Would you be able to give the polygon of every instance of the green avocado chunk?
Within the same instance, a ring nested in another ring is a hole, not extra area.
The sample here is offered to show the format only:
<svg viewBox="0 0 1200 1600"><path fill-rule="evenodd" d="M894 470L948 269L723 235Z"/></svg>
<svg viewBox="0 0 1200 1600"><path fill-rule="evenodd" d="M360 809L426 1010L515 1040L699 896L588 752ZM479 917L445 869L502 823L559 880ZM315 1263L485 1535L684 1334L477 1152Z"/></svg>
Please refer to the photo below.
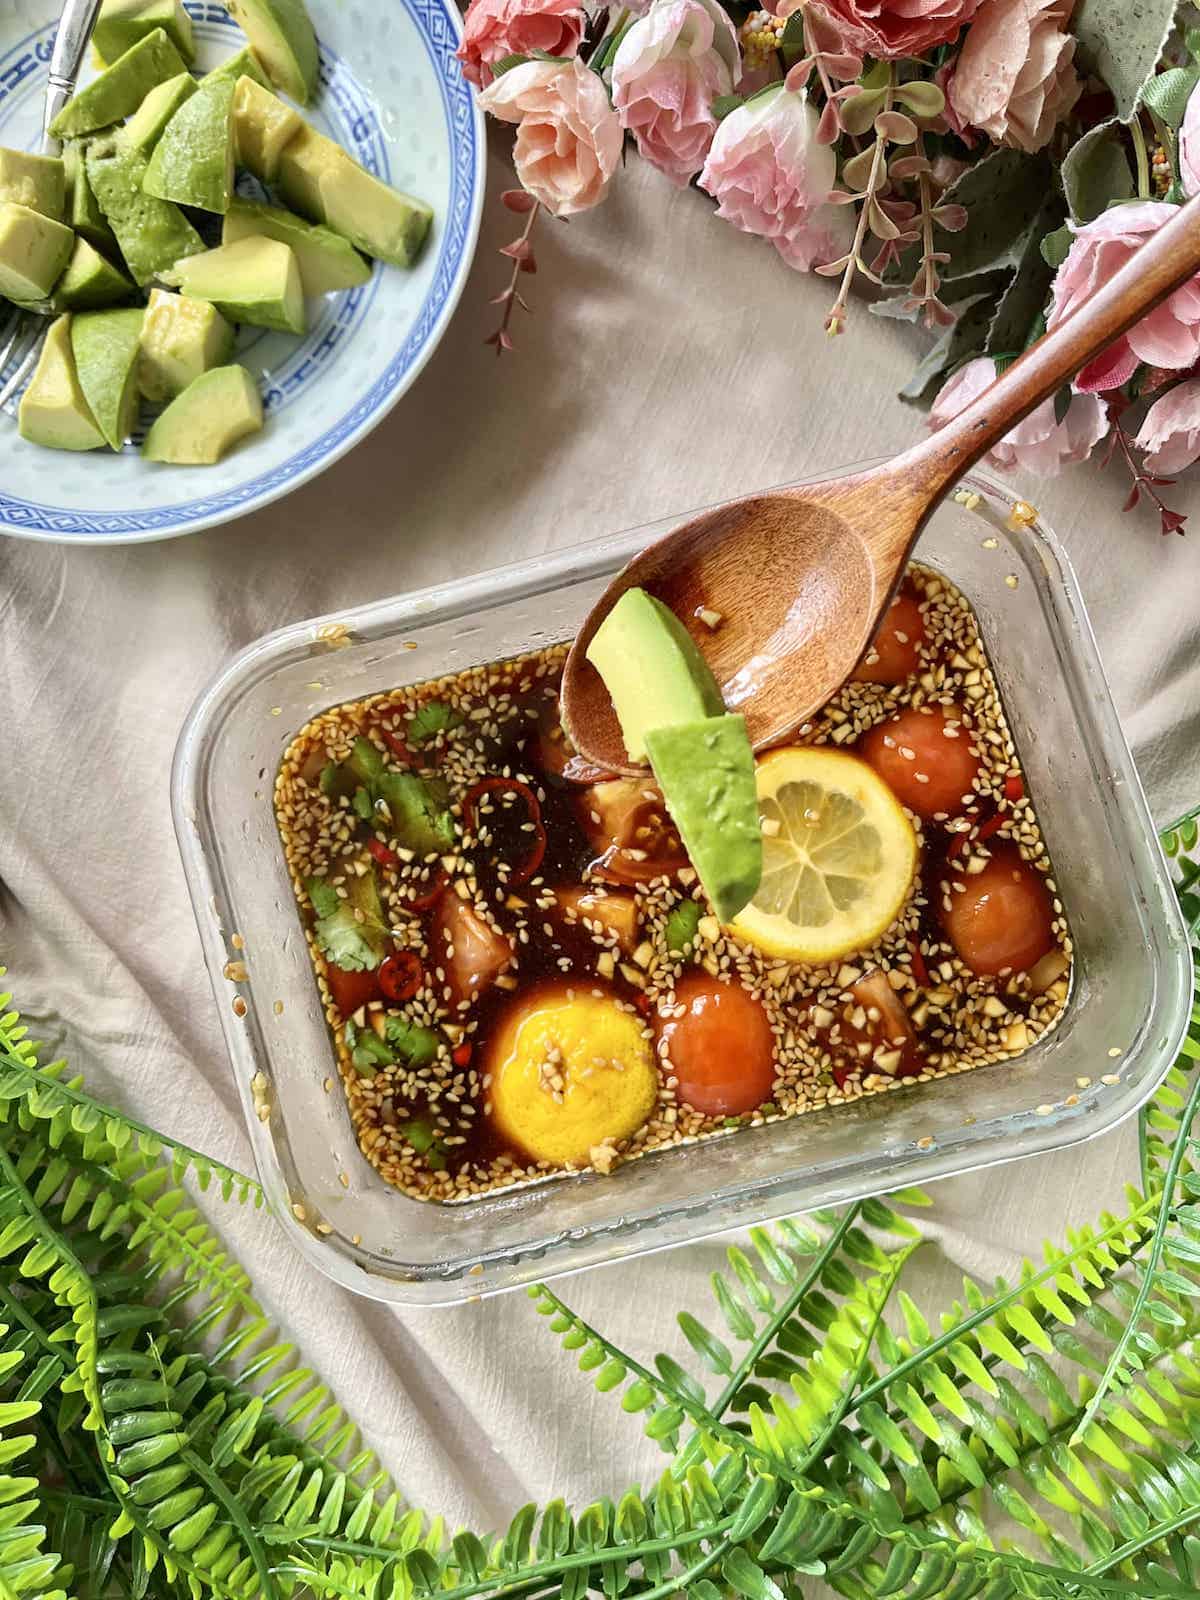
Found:
<svg viewBox="0 0 1200 1600"><path fill-rule="evenodd" d="M90 311L72 318L71 339L79 383L96 422L111 448L119 452L134 429L138 409L137 368L144 311L139 309Z"/></svg>
<svg viewBox="0 0 1200 1600"><path fill-rule="evenodd" d="M226 78L214 84L205 84L179 108L155 144L143 182L145 192L166 200L221 214L227 211L233 191L235 177L233 107L236 83Z"/></svg>
<svg viewBox="0 0 1200 1600"><path fill-rule="evenodd" d="M248 237L263 237L277 240L292 249L296 257L305 296L315 297L361 285L371 278L371 267L346 239L326 227L309 223L282 208L235 199L225 217L222 242L227 245Z"/></svg>
<svg viewBox="0 0 1200 1600"><path fill-rule="evenodd" d="M176 204L145 193L141 183L147 166L146 157L135 151L110 147L106 155L104 146L92 146L87 155L87 175L99 205L112 228L124 258L137 284L144 287L185 257L204 251L203 241Z"/></svg>
<svg viewBox="0 0 1200 1600"><path fill-rule="evenodd" d="M70 100L51 125L51 134L60 139L74 137L107 127L133 114L154 87L186 70L186 64L164 31L157 28L128 50L90 84Z"/></svg>
<svg viewBox="0 0 1200 1600"><path fill-rule="evenodd" d="M369 173L336 144L306 124L282 151L278 176L280 191L290 207L309 219L329 226L371 257L409 267L419 255L432 221L432 209L424 202L393 189Z"/></svg>
<svg viewBox="0 0 1200 1600"><path fill-rule="evenodd" d="M150 157L167 127L186 102L196 94L198 86L191 74L186 72L177 75L152 89L138 109L119 131L117 137L122 148Z"/></svg>
<svg viewBox="0 0 1200 1600"><path fill-rule="evenodd" d="M0 147L0 203L16 203L55 221L66 221L66 178L63 160Z"/></svg>
<svg viewBox="0 0 1200 1600"><path fill-rule="evenodd" d="M251 77L238 78L234 106L234 125L237 162L265 182L275 181L284 148L305 125L297 112Z"/></svg>
<svg viewBox="0 0 1200 1600"><path fill-rule="evenodd" d="M104 60L114 61L154 30L163 29L186 64L191 64L195 54L193 26L181 0L103 0L93 35L93 43Z"/></svg>
<svg viewBox="0 0 1200 1600"><path fill-rule="evenodd" d="M235 343L234 330L212 303L154 288L150 296L141 335L142 347L138 381L142 394L153 403L165 403L175 398L205 372L231 362Z"/></svg>
<svg viewBox="0 0 1200 1600"><path fill-rule="evenodd" d="M55 307L68 311L80 311L112 306L135 297L135 287L125 274L105 258L83 236L77 236L72 256L52 295Z"/></svg>
<svg viewBox="0 0 1200 1600"><path fill-rule="evenodd" d="M236 81L243 76L248 76L265 90L270 90L270 85L262 64L251 48L247 47L227 59L204 76L201 80L202 84L209 85L225 79Z"/></svg>
<svg viewBox="0 0 1200 1600"><path fill-rule="evenodd" d="M225 0L227 11L241 26L273 85L305 105L315 96L319 77L319 51L315 31L303 0Z"/></svg>
<svg viewBox="0 0 1200 1600"><path fill-rule="evenodd" d="M74 234L70 228L27 207L13 202L2 202L0 206L0 294L18 303L31 304L47 299L68 263L74 246Z"/></svg>
<svg viewBox="0 0 1200 1600"><path fill-rule="evenodd" d="M53 449L81 452L103 448L106 442L95 422L78 381L71 341L71 316L59 317L49 330L34 375L21 400L18 424L20 436L29 442Z"/></svg>
<svg viewBox="0 0 1200 1600"><path fill-rule="evenodd" d="M97 250L117 252L116 240L92 189L86 171L86 141L69 141L64 144L63 156L66 178L66 222Z"/></svg>
<svg viewBox="0 0 1200 1600"><path fill-rule="evenodd" d="M201 466L217 464L239 441L263 428L263 410L261 396L253 378L245 368L235 365L217 368L202 374L167 407L150 429L143 447L144 458L160 463Z"/></svg>
<svg viewBox="0 0 1200 1600"><path fill-rule="evenodd" d="M641 588L631 588L615 603L589 644L585 655L599 673L613 701L630 761L636 763L647 760L645 737L647 730L721 715L725 711L721 691L700 650L679 618L664 604Z"/></svg>
<svg viewBox="0 0 1200 1600"><path fill-rule="evenodd" d="M231 322L255 325L300 335L307 330L302 284L295 255L287 246L273 239L248 238L185 259L163 278L192 296L213 302Z"/></svg>
<svg viewBox="0 0 1200 1600"><path fill-rule="evenodd" d="M715 913L721 923L729 923L751 901L761 882L763 856L753 754L743 717L726 715L647 731L646 743L652 766L669 811Z"/></svg>

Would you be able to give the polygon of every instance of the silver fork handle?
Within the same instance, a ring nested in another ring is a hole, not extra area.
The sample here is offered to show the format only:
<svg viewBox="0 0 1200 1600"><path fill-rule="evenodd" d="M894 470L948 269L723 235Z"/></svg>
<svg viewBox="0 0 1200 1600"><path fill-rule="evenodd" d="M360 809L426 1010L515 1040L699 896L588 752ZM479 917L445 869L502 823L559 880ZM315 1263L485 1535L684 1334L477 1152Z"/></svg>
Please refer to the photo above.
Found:
<svg viewBox="0 0 1200 1600"><path fill-rule="evenodd" d="M55 39L50 62L43 129L43 151L48 154L58 153L60 146L50 133L50 126L74 93L78 77L100 8L101 0L66 0Z"/></svg>

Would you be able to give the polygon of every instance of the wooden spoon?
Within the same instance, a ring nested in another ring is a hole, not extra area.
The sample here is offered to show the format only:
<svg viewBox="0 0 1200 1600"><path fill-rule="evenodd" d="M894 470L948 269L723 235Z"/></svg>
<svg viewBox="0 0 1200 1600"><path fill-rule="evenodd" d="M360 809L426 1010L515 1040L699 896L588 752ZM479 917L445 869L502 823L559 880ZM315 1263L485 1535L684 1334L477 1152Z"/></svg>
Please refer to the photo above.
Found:
<svg viewBox="0 0 1200 1600"><path fill-rule="evenodd" d="M1141 247L1134 258L1064 321L1030 348L988 390L943 429L886 465L836 479L750 496L707 511L641 552L616 578L586 619L567 660L562 691L563 720L583 762L611 771L632 773L610 697L584 653L599 625L625 589L640 585L665 602L688 627L713 669L730 710L744 714L755 749L782 741L826 702L849 677L873 637L926 521L955 482L1012 428L1171 293L1200 271L1200 203L1199 199L1191 201ZM696 617L701 608L717 611L723 619L715 633Z"/></svg>

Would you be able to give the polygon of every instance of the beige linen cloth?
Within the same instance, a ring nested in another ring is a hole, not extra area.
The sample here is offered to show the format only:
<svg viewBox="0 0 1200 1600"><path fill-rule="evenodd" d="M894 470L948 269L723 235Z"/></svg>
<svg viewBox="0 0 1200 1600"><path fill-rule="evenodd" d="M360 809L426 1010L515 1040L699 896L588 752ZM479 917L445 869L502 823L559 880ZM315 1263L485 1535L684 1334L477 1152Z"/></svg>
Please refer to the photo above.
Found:
<svg viewBox="0 0 1200 1600"><path fill-rule="evenodd" d="M455 323L417 387L370 440L316 483L254 518L175 543L86 552L0 540L0 954L35 1032L86 1072L91 1087L181 1138L244 1167L251 1161L171 830L167 779L177 732L193 698L230 654L275 626L539 553L795 476L895 450L915 438L921 419L893 398L923 344L919 333L856 308L848 335L831 343L821 329L831 285L792 273L769 248L714 219L710 204L633 160L600 212L538 227L538 274L521 283L536 312L515 322L518 354L500 361L483 345L509 265L495 251L515 230L497 195L510 180L498 146L480 254ZM662 1459L612 1397L596 1395L520 1294L446 1311L397 1312L353 1298L303 1267L267 1217L209 1206L284 1326L331 1382L412 1501L483 1529L502 1524L523 1501L561 1495L578 1503L656 1476ZM1150 515L1120 515L1128 486L1119 470L1087 466L1032 491L1074 556L1126 728L1160 823L1200 795L1200 478L1169 493L1195 520L1189 538L1162 539ZM1128 1131L1062 1155L941 1184L928 1222L936 1241L915 1268L951 1291L961 1270L989 1278L1072 1220L1091 1219L1134 1170ZM683 1347L672 1318L681 1305L709 1315L707 1276L724 1248L718 1241L592 1272L562 1287L589 1319L642 1353Z"/></svg>

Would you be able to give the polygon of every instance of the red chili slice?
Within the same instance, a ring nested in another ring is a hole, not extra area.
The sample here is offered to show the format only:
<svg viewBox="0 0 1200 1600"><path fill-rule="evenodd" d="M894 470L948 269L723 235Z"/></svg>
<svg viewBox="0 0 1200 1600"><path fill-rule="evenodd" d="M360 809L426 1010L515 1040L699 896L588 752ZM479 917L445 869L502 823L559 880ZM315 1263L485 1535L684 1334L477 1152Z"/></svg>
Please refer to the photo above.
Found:
<svg viewBox="0 0 1200 1600"><path fill-rule="evenodd" d="M960 831L952 840L947 851L947 860L954 860L962 853L967 844L968 834Z"/></svg>
<svg viewBox="0 0 1200 1600"><path fill-rule="evenodd" d="M985 842L998 832L1007 820L1007 813L999 811L981 826L976 837L979 843Z"/></svg>
<svg viewBox="0 0 1200 1600"><path fill-rule="evenodd" d="M521 865L514 867L506 881L509 887L519 887L528 882L538 871L544 858L547 846L547 835L541 819L541 807L536 794L530 786L516 779L494 777L481 780L470 789L462 801L463 819L468 832L477 832L477 803L484 795L508 792L518 795L526 805L533 828L531 852Z"/></svg>
<svg viewBox="0 0 1200 1600"><path fill-rule="evenodd" d="M419 992L424 981L424 970L420 960L413 951L402 951L387 957L378 970L379 986L386 998L394 1003L402 1003L411 999Z"/></svg>
<svg viewBox="0 0 1200 1600"><path fill-rule="evenodd" d="M439 867L428 888L422 893L407 900L406 905L409 910L420 913L433 909L439 902L450 880L447 872Z"/></svg>
<svg viewBox="0 0 1200 1600"><path fill-rule="evenodd" d="M403 739L386 729L380 729L382 736L397 759L407 766L412 767L418 763L418 758Z"/></svg>
<svg viewBox="0 0 1200 1600"><path fill-rule="evenodd" d="M453 1063L460 1067L466 1067L470 1063L473 1052L472 1044L465 1043L455 1048L452 1054Z"/></svg>
<svg viewBox="0 0 1200 1600"><path fill-rule="evenodd" d="M919 945L915 939L910 945L912 973L918 984L924 988L928 986L930 982L928 968Z"/></svg>
<svg viewBox="0 0 1200 1600"><path fill-rule="evenodd" d="M1013 773L1006 777L1004 783L1004 793L1010 803L1015 804L1024 798L1025 794L1023 779L1019 773Z"/></svg>
<svg viewBox="0 0 1200 1600"><path fill-rule="evenodd" d="M400 865L400 858L389 848L376 838L372 837L368 842L368 850L379 865L387 869L396 870Z"/></svg>

